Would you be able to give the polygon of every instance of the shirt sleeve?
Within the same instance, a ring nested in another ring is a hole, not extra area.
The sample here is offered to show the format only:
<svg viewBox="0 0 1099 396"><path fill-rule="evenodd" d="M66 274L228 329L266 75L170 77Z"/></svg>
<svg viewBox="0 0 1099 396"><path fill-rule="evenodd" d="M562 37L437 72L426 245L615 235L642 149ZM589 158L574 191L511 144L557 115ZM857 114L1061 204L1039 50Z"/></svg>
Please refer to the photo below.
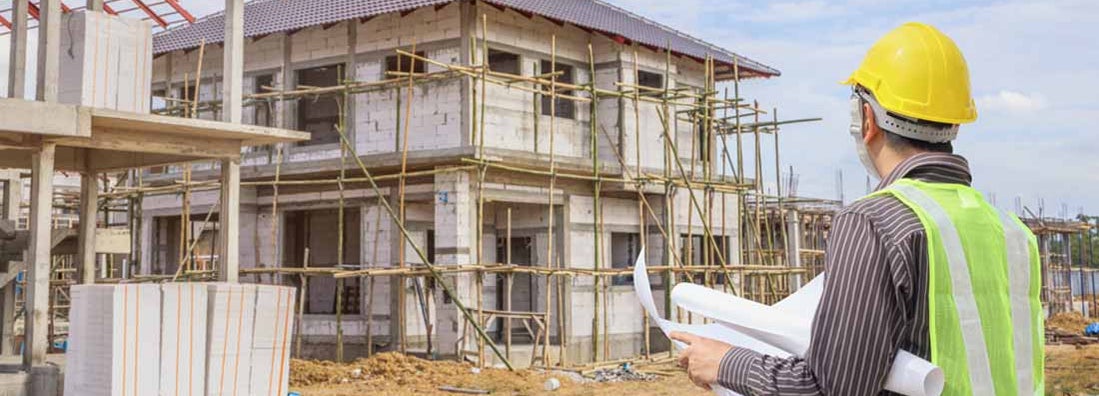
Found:
<svg viewBox="0 0 1099 396"><path fill-rule="evenodd" d="M747 349L734 347L722 360L719 367L718 384L742 394L771 395L868 395L880 393L896 352L902 343L905 316L904 299L899 296L892 277L887 253L869 219L863 214L846 212L836 216L832 238L826 250L825 265L827 274L824 294L813 321L813 339L805 358L796 357L782 358L760 354Z"/></svg>

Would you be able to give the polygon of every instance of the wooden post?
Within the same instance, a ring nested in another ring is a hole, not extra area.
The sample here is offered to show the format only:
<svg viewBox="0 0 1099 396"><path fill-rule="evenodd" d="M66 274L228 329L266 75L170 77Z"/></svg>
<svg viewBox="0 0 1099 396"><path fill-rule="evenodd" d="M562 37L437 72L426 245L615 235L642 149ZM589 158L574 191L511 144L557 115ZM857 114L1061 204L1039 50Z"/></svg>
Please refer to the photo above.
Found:
<svg viewBox="0 0 1099 396"><path fill-rule="evenodd" d="M232 123L240 123L242 118L243 63L244 47L244 0L225 0L225 6L224 17L225 21L223 51L223 90L222 121ZM228 211L229 207L223 206L223 211ZM223 228L222 233L228 231ZM232 277L236 279L236 273Z"/></svg>
<svg viewBox="0 0 1099 396"><path fill-rule="evenodd" d="M240 168L240 158L230 158L221 160L221 188L218 242L220 267L218 271L218 280L224 282L237 283L239 274L239 224Z"/></svg>
<svg viewBox="0 0 1099 396"><path fill-rule="evenodd" d="M92 284L95 280L95 270L96 254L95 247L96 241L98 188L95 172L89 168L81 176L80 227L78 238L81 279L81 284ZM91 161L87 161L89 166Z"/></svg>
<svg viewBox="0 0 1099 396"><path fill-rule="evenodd" d="M8 98L24 98L26 86L26 76L28 24L28 14L29 3L25 1L14 1L12 7L10 34L8 93Z"/></svg>
<svg viewBox="0 0 1099 396"><path fill-rule="evenodd" d="M36 97L38 101L51 102L57 102L58 95L61 22L61 0L39 0L38 47Z"/></svg>
<svg viewBox="0 0 1099 396"><path fill-rule="evenodd" d="M44 365L49 342L47 335L49 292L50 287L52 226L51 225L54 165L56 144L44 142L37 152L32 155L31 202L29 224L30 235L28 250L26 284L23 367L25 371L30 371L33 366Z"/></svg>

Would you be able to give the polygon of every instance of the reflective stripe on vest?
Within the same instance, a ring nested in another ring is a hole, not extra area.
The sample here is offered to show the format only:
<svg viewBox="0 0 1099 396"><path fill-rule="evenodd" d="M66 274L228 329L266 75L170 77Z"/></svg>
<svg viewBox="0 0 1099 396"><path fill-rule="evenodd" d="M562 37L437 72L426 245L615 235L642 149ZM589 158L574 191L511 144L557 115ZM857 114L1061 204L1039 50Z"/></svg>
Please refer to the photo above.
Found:
<svg viewBox="0 0 1099 396"><path fill-rule="evenodd" d="M1036 241L1032 240L1029 229L1012 215L1004 211L998 211L1004 228L1008 260L1012 321L1014 329L1044 329L1042 322L1040 301L1036 306L1032 304L1031 294L1034 287L1040 284L1037 277L1031 277L1041 269L1032 266L1032 256L1037 257ZM1013 338L1016 359L1015 368L1020 393L1033 388L1036 395L1044 394L1044 385L1041 380L1044 361L1041 353L1035 355L1034 350L1043 348L1044 342L1043 338L1044 332L1034 332L1014 331Z"/></svg>
<svg viewBox="0 0 1099 396"><path fill-rule="evenodd" d="M965 185L930 183L901 179L888 188L871 195L892 195L915 212L924 228L928 242L928 307L932 362L943 368L947 383L943 394L1011 395L1020 394L1042 394L1044 390L1043 318L1039 295L1041 282L1036 240L1027 227L1015 217L991 206L973 189Z"/></svg>
<svg viewBox="0 0 1099 396"><path fill-rule="evenodd" d="M969 377L972 393L976 395L990 395L995 394L988 355L979 314L970 279L969 268L957 230L946 211L933 199L922 191L912 185L897 183L892 188L920 207L931 218L939 232L942 244L947 256L947 263L950 270L952 291L961 327L961 332L966 348L966 360L968 364Z"/></svg>

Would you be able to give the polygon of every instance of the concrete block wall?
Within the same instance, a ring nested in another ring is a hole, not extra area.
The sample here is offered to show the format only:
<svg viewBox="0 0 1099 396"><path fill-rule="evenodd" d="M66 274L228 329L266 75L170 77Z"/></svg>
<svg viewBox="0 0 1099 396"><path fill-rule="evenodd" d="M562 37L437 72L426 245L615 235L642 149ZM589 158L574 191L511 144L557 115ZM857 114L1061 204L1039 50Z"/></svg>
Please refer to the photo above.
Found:
<svg viewBox="0 0 1099 396"><path fill-rule="evenodd" d="M254 268L264 259L262 244L257 251L257 235L263 234L266 224L260 222L261 209L257 205L257 193L255 187L243 186L240 190L239 264L240 268ZM150 274L152 268L155 219L159 217L174 216L178 218L182 209L182 197L178 195L165 195L146 196L143 201L141 229L138 231L142 246L140 274ZM215 190L193 192L190 205L192 215L204 215L212 208L219 198L219 192ZM169 257L175 257L174 251ZM211 223L217 223L211 219Z"/></svg>

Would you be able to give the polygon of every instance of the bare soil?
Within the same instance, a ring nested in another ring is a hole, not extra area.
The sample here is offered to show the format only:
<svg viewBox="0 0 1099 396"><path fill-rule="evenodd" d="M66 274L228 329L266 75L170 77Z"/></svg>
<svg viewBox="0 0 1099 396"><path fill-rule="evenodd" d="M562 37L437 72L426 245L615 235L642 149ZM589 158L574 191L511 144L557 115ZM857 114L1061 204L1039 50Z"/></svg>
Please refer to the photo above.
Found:
<svg viewBox="0 0 1099 396"><path fill-rule="evenodd" d="M380 395L411 396L460 394L439 389L446 386L464 389L487 391L495 395L584 395L607 396L642 395L706 395L710 393L692 385L683 371L670 364L645 367L642 371L658 374L656 380L607 383L586 382L581 384L572 379L576 374L530 370L509 371L504 369L487 368L475 373L473 365L452 361L429 361L393 353L383 353L370 358L342 364L320 361L292 360L291 365L291 389L305 395L335 396ZM1046 347L1046 392L1051 395L1099 395L1099 344L1082 346L1064 345L1051 345ZM557 378L562 387L554 391L545 391L544 384L550 378Z"/></svg>
<svg viewBox="0 0 1099 396"><path fill-rule="evenodd" d="M444 391L442 387L487 391L495 395L638 395L705 395L709 393L694 386L682 371L670 364L646 368L645 372L658 373L656 380L600 383L591 382L577 383L575 374L534 370L509 371L505 369L487 368L476 371L472 365L453 361L429 361L393 353L382 353L370 358L342 364L332 362L297 360L291 360L291 389L305 395L338 396L349 395L455 395L460 393ZM547 392L544 387L549 378L556 378L560 383L560 388Z"/></svg>

